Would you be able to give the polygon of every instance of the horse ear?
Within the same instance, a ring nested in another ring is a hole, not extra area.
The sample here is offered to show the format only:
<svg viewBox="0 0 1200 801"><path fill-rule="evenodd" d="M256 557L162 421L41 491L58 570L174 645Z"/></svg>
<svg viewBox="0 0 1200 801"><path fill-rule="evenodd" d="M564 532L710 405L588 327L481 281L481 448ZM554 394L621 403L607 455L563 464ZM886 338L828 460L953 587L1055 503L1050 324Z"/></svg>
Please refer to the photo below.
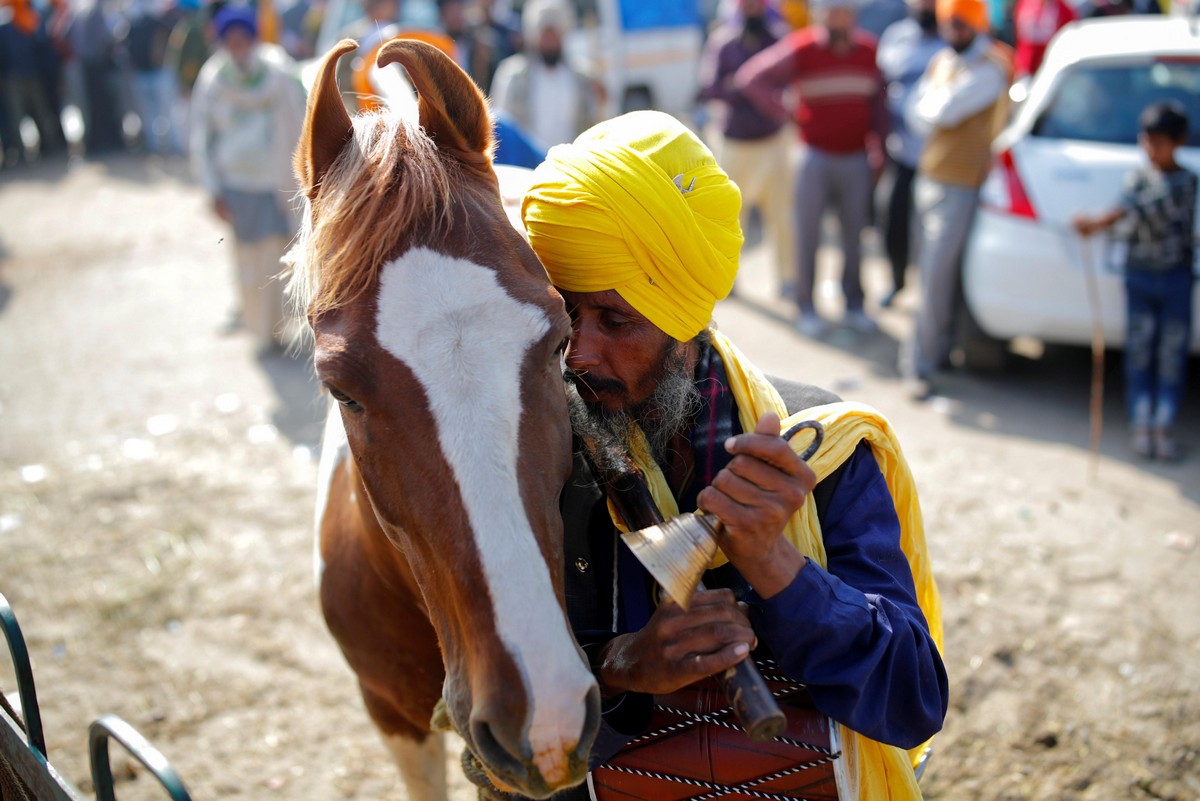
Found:
<svg viewBox="0 0 1200 801"><path fill-rule="evenodd" d="M489 167L494 143L491 121L484 96L467 74L448 56L438 48L418 40L396 38L387 42L378 53L377 65L381 68L393 63L400 63L408 73L419 96L418 110L420 123L441 149L457 151L461 161L484 168Z"/></svg>
<svg viewBox="0 0 1200 801"><path fill-rule="evenodd" d="M310 199L314 199L324 175L352 135L352 121L341 97L336 78L336 70L340 58L358 48L358 43L344 38L323 59L307 103L306 116L294 159L294 167L301 185Z"/></svg>

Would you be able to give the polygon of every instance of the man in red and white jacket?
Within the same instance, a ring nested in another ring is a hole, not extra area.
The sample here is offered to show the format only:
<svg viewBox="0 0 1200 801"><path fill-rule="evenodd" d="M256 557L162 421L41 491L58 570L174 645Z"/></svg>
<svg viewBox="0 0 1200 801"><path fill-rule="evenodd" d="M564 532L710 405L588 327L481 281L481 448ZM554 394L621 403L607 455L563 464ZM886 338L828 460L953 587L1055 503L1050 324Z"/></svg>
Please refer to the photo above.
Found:
<svg viewBox="0 0 1200 801"><path fill-rule="evenodd" d="M734 77L737 88L764 112L784 120L789 114L784 93L795 94L793 113L804 146L797 178L797 268L795 296L799 311L796 328L808 336L821 336L828 326L815 312L813 294L816 254L820 239L822 215L832 202L839 218L843 253L842 287L845 298L845 324L863 333L874 332L875 324L864 312L861 279L861 232L867 223L875 174L882 168L887 121L885 84L876 63L876 43L873 37L856 27L855 0L820 0L814 3L815 24L793 33L748 61Z"/></svg>

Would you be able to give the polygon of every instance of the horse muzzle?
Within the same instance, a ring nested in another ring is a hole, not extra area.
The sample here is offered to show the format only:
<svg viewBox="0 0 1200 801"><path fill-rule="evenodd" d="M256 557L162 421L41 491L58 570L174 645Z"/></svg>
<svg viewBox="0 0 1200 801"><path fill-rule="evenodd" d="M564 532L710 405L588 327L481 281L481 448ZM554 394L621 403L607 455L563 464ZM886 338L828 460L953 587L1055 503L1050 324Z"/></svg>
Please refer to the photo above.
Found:
<svg viewBox="0 0 1200 801"><path fill-rule="evenodd" d="M464 733L470 751L477 762L479 771L474 771L464 762L468 777L479 785L484 777L495 788L507 793L540 799L581 783L586 777L590 751L599 727L600 717L599 688L592 684L581 701L584 706L582 728L576 732L538 730L529 726L514 734L509 727L493 724L475 710Z"/></svg>

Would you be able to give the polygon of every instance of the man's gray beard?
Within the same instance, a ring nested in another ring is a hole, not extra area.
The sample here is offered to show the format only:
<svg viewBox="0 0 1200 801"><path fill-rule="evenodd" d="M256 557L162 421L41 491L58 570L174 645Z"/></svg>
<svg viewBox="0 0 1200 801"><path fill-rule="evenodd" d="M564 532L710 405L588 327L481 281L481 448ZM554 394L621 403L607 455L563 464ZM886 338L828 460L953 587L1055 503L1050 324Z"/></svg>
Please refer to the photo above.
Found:
<svg viewBox="0 0 1200 801"><path fill-rule="evenodd" d="M645 435L653 456L660 465L668 464L670 446L677 434L686 433L692 419L702 407L702 398L687 367L684 347L676 343L664 355L656 388L652 395L641 403L628 409L611 411L598 404L587 404L573 391L568 394L574 398L569 404L572 427L578 436L590 439L599 446L599 450L611 452L615 458L630 453L634 425L640 426Z"/></svg>

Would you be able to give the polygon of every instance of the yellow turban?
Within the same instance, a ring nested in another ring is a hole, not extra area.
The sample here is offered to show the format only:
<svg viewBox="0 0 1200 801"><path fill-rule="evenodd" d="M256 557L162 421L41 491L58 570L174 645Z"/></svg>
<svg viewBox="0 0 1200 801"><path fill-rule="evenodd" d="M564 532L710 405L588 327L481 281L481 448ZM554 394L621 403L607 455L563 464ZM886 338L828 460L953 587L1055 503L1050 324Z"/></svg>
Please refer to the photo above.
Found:
<svg viewBox="0 0 1200 801"><path fill-rule="evenodd" d="M953 18L957 18L978 33L986 33L989 29L988 11L984 0L936 0L936 17L940 23L947 23Z"/></svg>
<svg viewBox="0 0 1200 801"><path fill-rule="evenodd" d="M603 122L582 133L572 144L555 146L536 170L522 205L522 217L530 243L558 288L578 292L616 290L621 297L665 333L680 341L690 340L710 322L715 303L729 293L736 275L743 238L738 219L741 205L740 191L718 165L710 151L687 127L669 115L654 111L637 111Z"/></svg>

